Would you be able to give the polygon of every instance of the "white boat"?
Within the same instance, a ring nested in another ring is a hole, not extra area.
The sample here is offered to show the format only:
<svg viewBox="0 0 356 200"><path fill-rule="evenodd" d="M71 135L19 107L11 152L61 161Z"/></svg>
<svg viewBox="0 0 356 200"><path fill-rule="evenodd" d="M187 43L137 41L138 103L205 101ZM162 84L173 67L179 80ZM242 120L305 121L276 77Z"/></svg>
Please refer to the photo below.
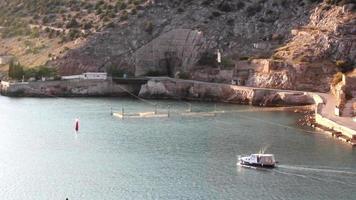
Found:
<svg viewBox="0 0 356 200"><path fill-rule="evenodd" d="M273 154L252 154L249 156L238 157L238 164L239 164L243 166L250 166L259 167L270 168L274 168L276 164L276 162Z"/></svg>

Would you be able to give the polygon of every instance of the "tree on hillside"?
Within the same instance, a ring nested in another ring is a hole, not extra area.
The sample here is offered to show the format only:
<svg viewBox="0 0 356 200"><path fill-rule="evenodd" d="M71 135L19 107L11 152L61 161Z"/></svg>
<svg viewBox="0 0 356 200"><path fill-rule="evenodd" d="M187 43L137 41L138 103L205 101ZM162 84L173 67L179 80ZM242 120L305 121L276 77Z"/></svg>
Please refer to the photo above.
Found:
<svg viewBox="0 0 356 200"><path fill-rule="evenodd" d="M18 62L11 61L9 65L9 69L8 73L9 77L13 79L18 80L22 79L23 74L24 74L23 66Z"/></svg>
<svg viewBox="0 0 356 200"><path fill-rule="evenodd" d="M43 77L56 77L58 73L57 73L56 69L45 66L39 66L37 70L36 78L39 79Z"/></svg>
<svg viewBox="0 0 356 200"><path fill-rule="evenodd" d="M49 78L51 77L56 78L58 77L58 73L56 69L54 68L43 65L32 68L26 69L23 72L23 73L25 79L34 78L37 80L41 80L43 76L44 77Z"/></svg>

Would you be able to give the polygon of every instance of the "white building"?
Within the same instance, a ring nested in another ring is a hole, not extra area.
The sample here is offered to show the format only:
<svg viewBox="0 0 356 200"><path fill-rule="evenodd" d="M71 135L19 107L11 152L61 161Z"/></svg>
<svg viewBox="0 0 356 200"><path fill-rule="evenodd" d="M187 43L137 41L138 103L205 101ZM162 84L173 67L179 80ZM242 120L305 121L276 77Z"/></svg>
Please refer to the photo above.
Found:
<svg viewBox="0 0 356 200"><path fill-rule="evenodd" d="M72 75L68 76L62 76L61 79L64 80L69 80L78 79L82 79L82 75Z"/></svg>
<svg viewBox="0 0 356 200"><path fill-rule="evenodd" d="M85 79L91 79L106 80L107 78L107 73L103 72L105 73L101 72L86 72L88 73L83 73L82 75L84 80Z"/></svg>
<svg viewBox="0 0 356 200"><path fill-rule="evenodd" d="M106 80L107 78L107 73L103 72L87 72L79 75L63 76L61 77L63 81L64 80L70 80L77 79L94 80Z"/></svg>

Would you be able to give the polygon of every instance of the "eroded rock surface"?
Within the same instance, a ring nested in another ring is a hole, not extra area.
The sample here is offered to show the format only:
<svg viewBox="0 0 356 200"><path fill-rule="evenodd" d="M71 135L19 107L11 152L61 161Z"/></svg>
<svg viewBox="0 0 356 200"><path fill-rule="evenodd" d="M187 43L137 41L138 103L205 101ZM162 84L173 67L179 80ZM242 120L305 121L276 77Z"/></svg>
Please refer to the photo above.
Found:
<svg viewBox="0 0 356 200"><path fill-rule="evenodd" d="M180 80L165 78L161 78L159 79L152 79L146 84L142 86L140 91L139 96L145 98L164 98L177 99L196 100L213 101L244 104L250 104L258 106L272 106L295 105L305 105L314 104L313 97L304 92L291 92L276 90L247 87L236 86L225 84L210 83L195 81Z"/></svg>
<svg viewBox="0 0 356 200"><path fill-rule="evenodd" d="M294 27L307 23L308 17L308 11L314 8L315 4L308 4L300 5L295 0L284 4L278 1L262 1L257 0L238 2L218 0L214 1L197 0L193 1L174 1L156 0L149 6L137 11L136 15L129 16L128 20L121 22L116 22L115 26L104 31L96 33L87 39L80 48L70 50L65 56L52 63L59 67L62 74L71 74L75 72L92 71L103 71L112 66L124 69L136 75L136 63L138 75L145 71L145 67L154 69L160 67L159 62L167 49L168 53L177 49L177 57L181 59L183 67L189 67L195 59L195 52L202 52L205 46L209 47L213 51L220 47L225 57L235 55L237 59L243 56L270 56L275 48L281 45L290 35L290 30ZM152 58L148 59L151 54L156 58L151 65L140 67L144 63L149 64ZM199 31L205 40L205 45L199 45L201 36L196 36ZM179 55L182 48L180 44L189 48L184 48L184 55ZM186 38L189 34L187 42L175 41ZM198 47L198 49L190 49L190 47ZM151 28L148 30L148 23Z"/></svg>

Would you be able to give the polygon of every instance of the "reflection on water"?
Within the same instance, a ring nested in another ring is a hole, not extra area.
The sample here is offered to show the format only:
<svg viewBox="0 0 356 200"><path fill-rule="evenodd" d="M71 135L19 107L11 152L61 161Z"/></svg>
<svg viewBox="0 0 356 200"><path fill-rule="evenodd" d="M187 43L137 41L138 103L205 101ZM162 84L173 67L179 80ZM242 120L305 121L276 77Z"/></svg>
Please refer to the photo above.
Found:
<svg viewBox="0 0 356 200"><path fill-rule="evenodd" d="M259 112L247 106L218 104L216 109L230 112L212 117L183 117L173 114L171 118L153 119L132 119L120 120L110 115L111 109L119 112L123 106L127 112L153 111L152 106L130 99L90 98L66 99L52 99L10 98L0 97L0 195L1 199L146 199L354 199L356 194L356 151L350 146L331 139L310 129L305 130L294 125L299 115L294 113L272 112ZM267 146L267 153L274 153L280 165L274 169L254 169L237 166L237 155L243 155L257 152ZM186 111L188 103L169 101L155 101L164 107L170 106L172 112ZM214 104L205 103L192 103L192 111L214 111ZM80 130L78 134L74 134L74 122L75 118L80 118Z"/></svg>

